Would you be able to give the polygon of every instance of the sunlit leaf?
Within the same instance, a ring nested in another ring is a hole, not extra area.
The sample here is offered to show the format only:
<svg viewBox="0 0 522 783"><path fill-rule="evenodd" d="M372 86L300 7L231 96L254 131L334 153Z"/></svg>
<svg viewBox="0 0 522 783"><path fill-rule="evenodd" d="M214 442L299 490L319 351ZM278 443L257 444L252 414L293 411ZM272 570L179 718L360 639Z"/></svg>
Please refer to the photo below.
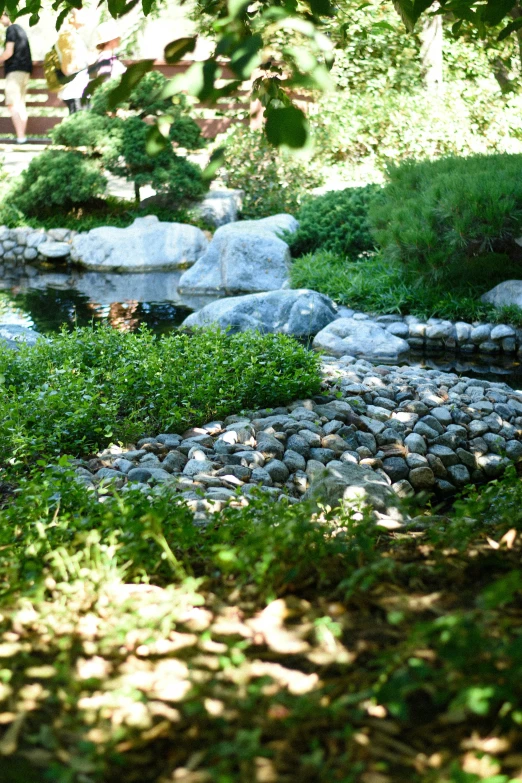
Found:
<svg viewBox="0 0 522 783"><path fill-rule="evenodd" d="M147 133L146 142L146 151L149 156L154 157L161 153L167 146L170 143L168 139L164 137L157 126L156 124L150 127Z"/></svg>
<svg viewBox="0 0 522 783"><path fill-rule="evenodd" d="M250 0L228 0L228 10L230 17L235 18L240 18L244 16L250 3Z"/></svg>
<svg viewBox="0 0 522 783"><path fill-rule="evenodd" d="M203 180L212 180L218 170L223 164L225 160L225 147L221 147L213 151L208 164L202 173Z"/></svg>
<svg viewBox="0 0 522 783"><path fill-rule="evenodd" d="M197 36L186 37L175 40L166 45L164 52L165 61L170 64L177 62L183 58L186 54L194 51L197 40Z"/></svg>
<svg viewBox="0 0 522 783"><path fill-rule="evenodd" d="M502 41L514 32L522 28L522 17L521 17L511 22L499 33L498 37L498 41Z"/></svg>

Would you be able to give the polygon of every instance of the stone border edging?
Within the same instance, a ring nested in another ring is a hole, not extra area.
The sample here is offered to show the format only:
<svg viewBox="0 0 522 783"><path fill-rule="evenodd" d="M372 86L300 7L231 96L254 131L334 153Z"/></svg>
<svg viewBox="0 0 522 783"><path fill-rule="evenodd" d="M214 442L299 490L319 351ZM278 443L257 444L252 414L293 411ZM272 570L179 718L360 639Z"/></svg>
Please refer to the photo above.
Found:
<svg viewBox="0 0 522 783"><path fill-rule="evenodd" d="M467 323L463 321L453 322L445 319L431 318L424 321L416 316L395 314L373 316L350 308L339 307L340 316L361 320L370 321L382 327L394 335L407 341L413 351L431 353L450 352L470 357L474 354L518 356L522 358L522 328L516 328L506 324L497 324L478 322Z"/></svg>

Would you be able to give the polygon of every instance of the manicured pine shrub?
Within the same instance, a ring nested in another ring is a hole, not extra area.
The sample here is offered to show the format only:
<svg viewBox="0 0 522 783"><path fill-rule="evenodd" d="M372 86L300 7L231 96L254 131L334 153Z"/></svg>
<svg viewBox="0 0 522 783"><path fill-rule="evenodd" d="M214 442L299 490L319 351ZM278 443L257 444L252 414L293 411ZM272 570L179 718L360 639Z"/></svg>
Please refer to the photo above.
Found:
<svg viewBox="0 0 522 783"><path fill-rule="evenodd" d="M299 221L299 229L288 239L294 258L317 250L328 251L347 257L356 257L364 252L373 250L375 245L368 221L368 210L370 202L379 188L373 185L364 186L329 192L324 195L306 199L296 216Z"/></svg>
<svg viewBox="0 0 522 783"><path fill-rule="evenodd" d="M465 282L476 284L483 282L491 286L510 277L520 277L522 270L522 249L514 240L522 234L522 155L479 155L466 158L448 157L438 161L417 163L407 162L389 169L389 183L370 207L369 217L376 242L381 248L386 260L406 264L425 279L444 280L449 284Z"/></svg>
<svg viewBox="0 0 522 783"><path fill-rule="evenodd" d="M107 182L96 163L78 151L46 151L31 161L27 169L23 173L9 195L8 200L11 206L30 216L47 213L55 207L66 210L85 205L104 194Z"/></svg>

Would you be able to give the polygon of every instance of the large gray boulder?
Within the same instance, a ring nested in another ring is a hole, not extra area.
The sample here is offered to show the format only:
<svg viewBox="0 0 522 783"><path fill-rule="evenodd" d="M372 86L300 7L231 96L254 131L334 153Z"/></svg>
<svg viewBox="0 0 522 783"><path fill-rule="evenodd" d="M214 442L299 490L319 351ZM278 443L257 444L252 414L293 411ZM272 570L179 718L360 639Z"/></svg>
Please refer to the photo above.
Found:
<svg viewBox="0 0 522 783"><path fill-rule="evenodd" d="M23 344L34 345L38 339L42 339L41 335L29 328L21 325L6 323L0 323L0 344L8 348L16 350Z"/></svg>
<svg viewBox="0 0 522 783"><path fill-rule="evenodd" d="M318 471L313 475L310 486L303 499L335 508L341 506L344 510L360 513L369 508L379 514L399 520L403 517L397 509L398 499L396 494L383 476L371 469L357 464L348 462L344 463L335 461L322 471Z"/></svg>
<svg viewBox="0 0 522 783"><path fill-rule="evenodd" d="M502 282L486 293L481 296L482 301L493 305L496 307L501 307L505 305L516 305L522 308L522 280L508 280Z"/></svg>
<svg viewBox="0 0 522 783"><path fill-rule="evenodd" d="M217 325L223 329L229 328L234 333L250 329L262 332L280 332L301 337L307 337L315 334L336 318L336 308L332 301L326 296L307 289L295 290L282 290L223 299L213 302L185 319L183 326L200 326Z"/></svg>
<svg viewBox="0 0 522 783"><path fill-rule="evenodd" d="M189 294L232 295L262 292L280 289L286 283L291 259L288 244L279 237L284 232L297 230L298 223L291 215L282 214L258 220L242 221L228 224L218 228L207 251L194 266L182 275L179 286L180 293Z"/></svg>
<svg viewBox="0 0 522 783"><path fill-rule="evenodd" d="M347 355L371 359L390 361L395 361L409 351L409 345L407 341L394 335L374 322L349 318L340 318L330 324L317 334L313 343L314 348L336 356Z"/></svg>
<svg viewBox="0 0 522 783"><path fill-rule="evenodd" d="M165 271L187 267L195 263L204 253L208 245L208 241L204 233L196 227L186 224L160 222L156 216L149 216L137 219L128 228L101 227L74 236L71 248L71 260L92 271L117 271L138 272Z"/></svg>

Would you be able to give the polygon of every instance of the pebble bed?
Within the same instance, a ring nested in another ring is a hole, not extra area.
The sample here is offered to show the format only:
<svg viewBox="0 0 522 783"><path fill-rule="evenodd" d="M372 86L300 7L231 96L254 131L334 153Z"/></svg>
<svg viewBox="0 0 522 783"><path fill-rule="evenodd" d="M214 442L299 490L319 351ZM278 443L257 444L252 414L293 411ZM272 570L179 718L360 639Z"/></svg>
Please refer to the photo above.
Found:
<svg viewBox="0 0 522 783"><path fill-rule="evenodd" d="M313 399L297 401L287 406L234 415L179 434L164 433L154 437L143 437L131 448L111 446L92 459L74 461L78 478L96 491L113 481L118 488L134 485L149 493L151 486L167 484L176 489L196 512L218 511L229 502L247 503L249 494L259 486L276 499L286 498L297 503L329 464L356 463L378 472L400 497L423 490L447 497L469 483L480 483L500 476L509 462L522 462L522 395L505 384L461 377L455 374L409 367L372 366L369 362L347 357L323 359L324 394Z"/></svg>

